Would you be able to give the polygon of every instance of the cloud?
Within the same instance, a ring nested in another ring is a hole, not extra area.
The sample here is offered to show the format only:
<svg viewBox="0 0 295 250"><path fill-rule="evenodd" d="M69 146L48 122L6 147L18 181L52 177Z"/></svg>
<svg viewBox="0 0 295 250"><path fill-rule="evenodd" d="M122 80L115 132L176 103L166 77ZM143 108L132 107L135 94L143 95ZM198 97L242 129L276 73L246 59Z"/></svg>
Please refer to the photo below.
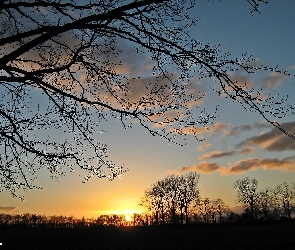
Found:
<svg viewBox="0 0 295 250"><path fill-rule="evenodd" d="M87 98L94 101L101 101L110 105L115 108L121 109L122 107L128 110L141 109L145 110L151 108L153 108L152 112L157 113L157 111L162 110L169 101L172 102L174 97L174 92L172 82L178 78L170 73L169 80L166 73L166 76L161 75L157 75L142 77L120 77L108 80L107 84L101 84L100 80L90 79L89 85L87 88L88 93ZM161 115L149 118L156 119L166 115ZM86 79L80 81L84 82L89 81ZM179 100L180 103L183 100Z"/></svg>
<svg viewBox="0 0 295 250"><path fill-rule="evenodd" d="M202 143L199 147L198 145L197 151L200 152L204 151L204 149L205 149L212 146L213 145L207 142L202 142Z"/></svg>
<svg viewBox="0 0 295 250"><path fill-rule="evenodd" d="M246 125L238 126L233 127L231 130L230 130L223 133L227 136L233 136L238 134L242 132L243 131L248 131L252 129L252 126L251 126L247 124Z"/></svg>
<svg viewBox="0 0 295 250"><path fill-rule="evenodd" d="M181 172L190 172L188 171L200 172L205 174L209 174L220 169L220 166L215 163L214 163L203 162L199 164L194 166L186 166L181 168L180 171Z"/></svg>
<svg viewBox="0 0 295 250"><path fill-rule="evenodd" d="M253 129L269 128L273 128L274 127L270 124L263 121L261 122L256 123L253 125L246 124L244 125L236 126L228 130L226 129L230 126L229 124L221 123L217 123L213 126L209 126L205 128L204 127L200 128L196 128L195 126L191 126L191 127L185 129L186 133L204 134L204 133L208 132L209 133L211 132L213 134L219 131L223 133L226 136L234 136L239 134L245 131L249 131Z"/></svg>
<svg viewBox="0 0 295 250"><path fill-rule="evenodd" d="M275 88L279 86L280 86L281 82L287 77L285 74L281 74L277 72L272 72L270 75L266 76L263 80L263 88Z"/></svg>
<svg viewBox="0 0 295 250"><path fill-rule="evenodd" d="M250 80L249 76L244 75L240 74L235 74L230 78L235 81L236 81L236 86L238 86L244 89L246 89L250 87L254 87L254 83Z"/></svg>
<svg viewBox="0 0 295 250"><path fill-rule="evenodd" d="M259 128L257 129L266 128L273 128L273 124L272 126L271 124L266 122L263 120L259 122L256 122L253 127L254 128Z"/></svg>
<svg viewBox="0 0 295 250"><path fill-rule="evenodd" d="M259 168L262 168L266 170L271 169L275 169L280 170L284 172L294 172L295 170L295 157L290 157L279 160L275 158L273 159L252 159L242 160L238 162L236 162L233 166L228 169L228 174L238 174L243 173L250 170L255 170Z"/></svg>
<svg viewBox="0 0 295 250"><path fill-rule="evenodd" d="M205 154L198 158L198 160L212 159L225 157L229 157L234 155L241 154L246 155L255 153L255 149L252 147L248 146L246 147L239 151L240 150L235 150L227 152L217 151L213 151L209 153Z"/></svg>
<svg viewBox="0 0 295 250"><path fill-rule="evenodd" d="M201 127L191 126L183 128L176 130L176 132L179 131L185 134L190 134L201 135L207 133L213 134L217 132L223 132L229 125L230 124L221 123L217 123L211 126L203 127Z"/></svg>
<svg viewBox="0 0 295 250"><path fill-rule="evenodd" d="M279 170L283 172L295 172L295 156L294 156L281 159L274 158L272 159L250 158L245 160L241 160L230 165L232 166L225 167L217 164L218 163L213 163L203 162L199 164L192 166L185 166L179 169L178 173L187 172L191 171L198 172L205 174L210 174L214 172L219 172L221 176L236 174L241 174L251 170L256 170L259 168L263 168L264 170L268 170L272 169Z"/></svg>
<svg viewBox="0 0 295 250"><path fill-rule="evenodd" d="M256 152L254 148L249 146L245 147L241 150L241 152L239 153L246 155L250 154L254 154Z"/></svg>
<svg viewBox="0 0 295 250"><path fill-rule="evenodd" d="M262 87L265 88L274 88L278 87L287 76L288 75L277 72L272 72L260 80L261 83L262 81ZM251 87L249 88L253 88L255 85L250 79L250 75L248 74L246 75L242 74L246 72L241 68L233 73L229 74L232 80L236 81L236 85L245 89ZM259 57L252 62L246 65L250 67L261 66L261 63ZM294 67L295 66L291 66L287 69L293 69Z"/></svg>
<svg viewBox="0 0 295 250"><path fill-rule="evenodd" d="M263 121L259 122L258 122L253 125L245 124L246 125L236 126L234 127L228 131L227 131L223 133L227 136L233 136L245 131L249 131L253 129L271 128L274 126L270 124Z"/></svg>
<svg viewBox="0 0 295 250"><path fill-rule="evenodd" d="M235 151L225 152L218 151L214 151L207 154L204 154L204 155L198 158L198 160L212 159L217 158L226 157L231 156L235 154Z"/></svg>
<svg viewBox="0 0 295 250"><path fill-rule="evenodd" d="M295 150L295 140L287 136L278 129L274 127L269 131L270 132L259 134L261 135L255 136L254 136L245 140L244 140L238 144L236 144L237 147L254 146L258 146L268 151L276 151ZM295 135L295 122L286 122L281 124L282 127L289 133L293 135Z"/></svg>
<svg viewBox="0 0 295 250"><path fill-rule="evenodd" d="M0 206L0 212L10 212L16 210L16 207L4 207Z"/></svg>

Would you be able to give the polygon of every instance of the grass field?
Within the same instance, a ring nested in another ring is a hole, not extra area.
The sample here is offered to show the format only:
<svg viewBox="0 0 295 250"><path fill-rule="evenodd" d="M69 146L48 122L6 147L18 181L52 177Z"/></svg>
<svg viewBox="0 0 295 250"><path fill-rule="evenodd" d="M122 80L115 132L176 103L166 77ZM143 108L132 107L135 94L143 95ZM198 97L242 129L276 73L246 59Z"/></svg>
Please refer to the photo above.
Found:
<svg viewBox="0 0 295 250"><path fill-rule="evenodd" d="M0 250L12 249L19 250L23 249L34 250L40 249L63 250L73 249L86 250L131 250L135 249L142 250L161 250L165 249L178 250L188 249L205 250L283 250L295 250L295 224L289 224L285 225L229 225L203 226L182 228L178 227L174 228L157 228L153 227L143 228L97 228L75 229L32 229L30 230L9 228L0 230L0 241L2 244Z"/></svg>

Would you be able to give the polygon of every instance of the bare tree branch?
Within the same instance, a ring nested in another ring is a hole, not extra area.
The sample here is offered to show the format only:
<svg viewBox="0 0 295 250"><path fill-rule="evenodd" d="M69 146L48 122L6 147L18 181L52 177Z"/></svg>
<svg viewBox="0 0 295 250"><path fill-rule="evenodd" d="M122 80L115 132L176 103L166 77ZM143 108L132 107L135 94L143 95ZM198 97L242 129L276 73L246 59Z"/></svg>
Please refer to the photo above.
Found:
<svg viewBox="0 0 295 250"><path fill-rule="evenodd" d="M238 85L229 73L239 70L252 74L260 70L278 72L276 68L266 67L253 62L252 58L244 55L239 59L231 58L219 50L218 46L204 45L190 36L190 30L198 21L188 16L188 10L196 5L195 1L175 0L131 1L106 0L77 2L73 0L47 1L19 1L5 0L0 7L0 24L2 28L0 32L0 131L1 161L0 167L1 191L9 191L15 196L17 189L30 188L35 172L46 169L56 178L77 166L86 171L85 180L93 176L114 178L126 171L106 159L108 153L106 145L95 140L95 133L100 130L100 121L116 117L126 128L135 121L154 135L161 136L169 141L180 144L177 138L186 138L185 129L195 126L206 126L213 123L218 111L209 112L200 105L205 94L202 90L193 90L193 79L215 78L218 86L213 88L219 95L223 95L236 101L249 110L257 112L267 121L294 140L294 135L290 134L278 123L271 120L293 111L294 106L283 108L284 99L279 103L273 101L271 96L265 99L259 96L259 91ZM137 57L138 67L135 71L127 62L132 55ZM153 67L144 70L140 70L141 60L148 60ZM259 6L264 0L248 1L256 13ZM124 58L125 47L134 49L129 56ZM52 134L60 134L60 141L54 141ZM197 130L192 130L197 140ZM288 71L279 73L289 75Z"/></svg>

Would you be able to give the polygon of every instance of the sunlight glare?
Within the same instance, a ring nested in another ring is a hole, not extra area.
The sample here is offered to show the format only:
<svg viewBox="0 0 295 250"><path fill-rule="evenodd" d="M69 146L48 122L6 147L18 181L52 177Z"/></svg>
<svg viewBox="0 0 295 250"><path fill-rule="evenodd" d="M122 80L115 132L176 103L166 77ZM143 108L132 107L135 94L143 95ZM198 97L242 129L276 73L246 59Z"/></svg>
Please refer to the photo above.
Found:
<svg viewBox="0 0 295 250"><path fill-rule="evenodd" d="M125 214L125 220L128 222L132 221L131 220L131 216L127 214Z"/></svg>

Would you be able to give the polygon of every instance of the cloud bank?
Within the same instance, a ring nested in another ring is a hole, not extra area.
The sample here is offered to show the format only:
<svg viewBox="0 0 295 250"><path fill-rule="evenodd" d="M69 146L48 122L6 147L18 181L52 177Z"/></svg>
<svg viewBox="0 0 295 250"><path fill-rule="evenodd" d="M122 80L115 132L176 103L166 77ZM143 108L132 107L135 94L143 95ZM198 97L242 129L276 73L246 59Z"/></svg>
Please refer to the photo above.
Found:
<svg viewBox="0 0 295 250"><path fill-rule="evenodd" d="M251 170L256 170L262 167L264 170L268 170L272 169L277 170L284 172L295 172L295 156L279 159L275 158L271 159L251 158L244 160L238 161L227 167L213 163L203 162L199 164L192 166L187 166L180 168L179 173L187 172L192 171L201 173L206 174L210 174L216 172L220 173L220 175L225 176L223 175L241 174Z"/></svg>
<svg viewBox="0 0 295 250"><path fill-rule="evenodd" d="M269 131L269 132L261 134L260 135L251 137L242 141L238 144L235 145L239 148L242 148L248 146L258 146L268 151L275 151L279 152L287 150L295 150L295 140L287 136L278 129L274 127ZM295 135L295 122L286 122L281 124L282 127L289 133L293 135Z"/></svg>

